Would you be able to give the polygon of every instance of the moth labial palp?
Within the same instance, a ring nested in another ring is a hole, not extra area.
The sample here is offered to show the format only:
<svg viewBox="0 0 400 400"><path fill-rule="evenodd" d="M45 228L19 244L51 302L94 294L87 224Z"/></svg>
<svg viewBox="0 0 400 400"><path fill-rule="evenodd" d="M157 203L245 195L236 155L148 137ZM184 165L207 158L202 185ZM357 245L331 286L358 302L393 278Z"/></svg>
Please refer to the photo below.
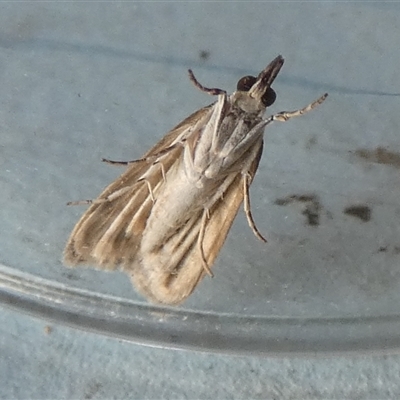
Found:
<svg viewBox="0 0 400 400"><path fill-rule="evenodd" d="M260 240L266 241L255 225L250 206L249 188L256 173L263 149L263 134L266 127L274 121L284 122L310 111L325 100L327 93L300 110L280 112L265 118L265 109L275 102L276 94L271 87L285 60L278 55L257 77L247 76L238 81L237 90L229 95L222 89L206 87L199 83L190 69L189 77L196 87L209 94L217 97L216 102L195 112L174 128L140 159L128 162L105 160L108 164L127 165L126 171L106 188L82 216L71 233L64 252L64 260L67 265L90 264L102 269L112 270L119 268L127 273L140 293L153 302L173 305L181 303L188 297L206 274L213 276L211 269L242 202L249 226Z"/></svg>

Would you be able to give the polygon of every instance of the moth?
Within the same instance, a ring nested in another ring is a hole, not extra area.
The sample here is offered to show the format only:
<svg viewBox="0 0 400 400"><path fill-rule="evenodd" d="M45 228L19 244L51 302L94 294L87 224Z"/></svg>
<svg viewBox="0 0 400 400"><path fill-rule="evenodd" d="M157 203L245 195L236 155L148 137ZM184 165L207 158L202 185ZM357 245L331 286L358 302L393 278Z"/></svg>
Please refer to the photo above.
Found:
<svg viewBox="0 0 400 400"><path fill-rule="evenodd" d="M127 273L139 292L152 302L173 305L181 303L189 296L205 275L213 276L211 268L224 242L239 208L242 203L250 227L259 240L266 241L257 228L253 219L250 206L249 189L258 167L263 148L263 134L266 127L277 120L283 122L309 112L326 99L326 94L300 110L280 112L265 118L265 110L275 102L276 94L271 86L285 62L282 56L277 56L257 77L245 76L238 81L236 91L229 95L222 89L204 87L195 78L193 72L189 69L189 78L198 89L218 98L215 102L195 112L174 128L140 159L126 162L103 159L107 163L128 167L123 174L106 188L97 199L68 204L91 204L74 228L66 245L64 253L65 264L71 266L85 264L106 270L121 269Z"/></svg>

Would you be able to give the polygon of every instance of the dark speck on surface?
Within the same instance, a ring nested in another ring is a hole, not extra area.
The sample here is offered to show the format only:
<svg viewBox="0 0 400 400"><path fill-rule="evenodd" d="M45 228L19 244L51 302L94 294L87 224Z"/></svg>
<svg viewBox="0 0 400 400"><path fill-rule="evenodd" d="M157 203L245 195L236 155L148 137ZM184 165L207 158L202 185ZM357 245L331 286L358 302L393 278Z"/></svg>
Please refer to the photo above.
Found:
<svg viewBox="0 0 400 400"><path fill-rule="evenodd" d="M347 215L349 215L360 219L361 221L366 222L370 221L372 212L370 207L366 205L353 205L345 208L343 212Z"/></svg>

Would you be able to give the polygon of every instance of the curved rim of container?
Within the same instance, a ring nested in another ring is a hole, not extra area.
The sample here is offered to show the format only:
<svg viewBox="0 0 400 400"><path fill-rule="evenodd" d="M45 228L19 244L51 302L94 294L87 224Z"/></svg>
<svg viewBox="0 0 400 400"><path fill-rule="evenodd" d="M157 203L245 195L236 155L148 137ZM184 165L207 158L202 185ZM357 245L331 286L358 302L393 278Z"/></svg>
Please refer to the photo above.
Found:
<svg viewBox="0 0 400 400"><path fill-rule="evenodd" d="M296 318L253 316L242 316L230 313L201 312L185 309L156 306L75 288L13 269L0 264L0 304L34 316L77 328L144 345L156 347L196 350L204 352L274 356L331 354L355 353L360 354L385 354L398 352L400 348L400 315L376 316L364 316L344 318Z"/></svg>

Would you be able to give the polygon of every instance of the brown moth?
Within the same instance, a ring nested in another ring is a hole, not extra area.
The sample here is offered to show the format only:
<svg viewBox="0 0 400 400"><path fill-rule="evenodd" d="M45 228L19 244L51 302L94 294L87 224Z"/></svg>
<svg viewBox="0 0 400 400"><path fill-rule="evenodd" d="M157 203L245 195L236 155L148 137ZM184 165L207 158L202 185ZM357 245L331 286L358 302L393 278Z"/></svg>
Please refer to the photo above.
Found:
<svg viewBox="0 0 400 400"><path fill-rule="evenodd" d="M218 96L216 102L195 112L174 128L140 159L126 162L102 160L112 164L128 166L127 170L104 190L97 199L68 204L91 204L74 228L64 251L64 260L66 265L90 264L105 270L121 269L127 273L140 293L153 302L173 305L183 302L206 274L212 276L211 268L218 254L242 202L248 222L255 235L262 241L266 241L256 227L250 210L249 187L257 170L263 147L263 134L266 126L275 121L285 121L308 112L325 100L327 94L300 110L278 113L267 118L263 118L266 108L274 103L276 95L271 86L285 61L278 55L257 77L247 76L239 80L236 91L230 95L220 89L203 87L189 70L189 77L196 87L209 94Z"/></svg>

